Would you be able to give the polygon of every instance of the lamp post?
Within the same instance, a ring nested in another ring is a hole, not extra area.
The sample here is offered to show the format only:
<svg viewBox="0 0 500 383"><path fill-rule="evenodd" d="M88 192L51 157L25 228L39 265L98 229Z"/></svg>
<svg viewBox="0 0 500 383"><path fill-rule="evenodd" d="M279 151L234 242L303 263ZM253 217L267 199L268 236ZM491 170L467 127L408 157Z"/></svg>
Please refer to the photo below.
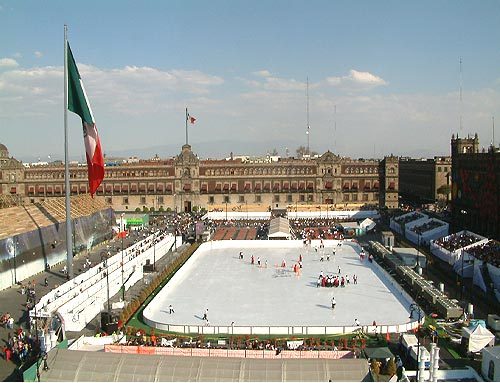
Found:
<svg viewBox="0 0 500 383"><path fill-rule="evenodd" d="M124 238L123 238L125 230L124 229L123 223L124 213L122 213L121 216L120 232L121 242L121 273L122 287L121 285L122 293L122 299L124 302L125 298L125 294L124 277Z"/></svg>
<svg viewBox="0 0 500 383"><path fill-rule="evenodd" d="M101 258L101 262L103 262L103 267L105 267L106 278L107 294L107 309L108 313L111 311L110 306L109 285L109 279L108 264L108 260L105 255L102 255ZM107 254L109 257L109 252Z"/></svg>
<svg viewBox="0 0 500 383"><path fill-rule="evenodd" d="M226 198L225 204L225 217L226 223L228 218L227 215L227 209L228 201ZM227 198L229 197L225 197Z"/></svg>
<svg viewBox="0 0 500 383"><path fill-rule="evenodd" d="M156 271L155 260L155 252L156 236L156 230L155 228L153 234L154 232L153 245L153 271Z"/></svg>
<svg viewBox="0 0 500 383"><path fill-rule="evenodd" d="M13 256L14 272L14 281L16 285L17 283L17 272L16 257L18 241L17 240L15 235L13 238L14 239L13 244L14 252Z"/></svg>
<svg viewBox="0 0 500 383"><path fill-rule="evenodd" d="M413 311L417 311L418 315L417 336L417 361L416 378L417 383L419 378L419 373L420 353L420 332L419 332L421 317L421 311L419 307L416 303L412 303L409 308L410 308L410 317L408 318L412 319L413 317Z"/></svg>
<svg viewBox="0 0 500 383"><path fill-rule="evenodd" d="M420 252L419 254L420 242L420 233L417 233L417 239L418 237L417 244L417 257L416 261L417 265L417 272L419 272L420 266L419 260Z"/></svg>

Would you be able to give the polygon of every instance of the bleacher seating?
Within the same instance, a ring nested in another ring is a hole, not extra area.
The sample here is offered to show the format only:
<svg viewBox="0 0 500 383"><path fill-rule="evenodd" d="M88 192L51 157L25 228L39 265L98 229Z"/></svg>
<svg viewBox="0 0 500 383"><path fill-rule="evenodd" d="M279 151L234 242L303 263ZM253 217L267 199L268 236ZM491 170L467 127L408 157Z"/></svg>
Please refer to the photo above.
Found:
<svg viewBox="0 0 500 383"><path fill-rule="evenodd" d="M421 218L424 217L423 215L417 212L414 213L409 215L403 214L405 215L394 218L394 222L395 221L400 224L405 225L410 222Z"/></svg>
<svg viewBox="0 0 500 383"><path fill-rule="evenodd" d="M42 227L46 227L58 223L65 222L66 218L64 197L55 197L36 204L28 204L21 206L0 209L0 239L9 237L32 231ZM71 209L71 216L73 219L91 215L101 210L108 208L103 197L98 197L92 198L88 195L79 195L70 197Z"/></svg>
<svg viewBox="0 0 500 383"><path fill-rule="evenodd" d="M249 227L246 238L248 240L255 240L257 236L257 229L255 227L251 227L250 229Z"/></svg>
<svg viewBox="0 0 500 383"><path fill-rule="evenodd" d="M415 226L410 229L412 231L418 234L422 234L426 232L430 231L436 228L444 225L444 223L440 221L435 220L431 220L427 222L426 222L421 225Z"/></svg>
<svg viewBox="0 0 500 383"><path fill-rule="evenodd" d="M458 233L452 234L446 237L440 238L435 241L436 244L442 247L451 252L453 252L457 250L473 244L477 242L481 241L481 237L479 237L471 233L465 232Z"/></svg>
<svg viewBox="0 0 500 383"><path fill-rule="evenodd" d="M493 240L491 240L486 243L471 247L467 249L467 253L468 253L478 259L488 263L496 267L500 267L500 242Z"/></svg>

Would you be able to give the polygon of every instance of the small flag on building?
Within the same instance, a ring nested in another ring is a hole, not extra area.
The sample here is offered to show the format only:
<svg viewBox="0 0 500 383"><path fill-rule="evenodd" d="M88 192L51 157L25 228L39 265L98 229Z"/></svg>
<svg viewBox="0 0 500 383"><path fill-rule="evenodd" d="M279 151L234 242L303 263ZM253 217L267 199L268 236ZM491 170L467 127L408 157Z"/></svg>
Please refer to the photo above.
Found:
<svg viewBox="0 0 500 383"><path fill-rule="evenodd" d="M194 124L196 122L196 118L192 116L188 113L187 115L187 119L189 123Z"/></svg>
<svg viewBox="0 0 500 383"><path fill-rule="evenodd" d="M67 56L68 82L68 97L67 104L69 110L79 115L82 120L84 141L85 145L88 170L88 174L89 190L92 197L104 178L104 163L103 154L100 141L92 111L75 61L68 42L67 48L68 52Z"/></svg>

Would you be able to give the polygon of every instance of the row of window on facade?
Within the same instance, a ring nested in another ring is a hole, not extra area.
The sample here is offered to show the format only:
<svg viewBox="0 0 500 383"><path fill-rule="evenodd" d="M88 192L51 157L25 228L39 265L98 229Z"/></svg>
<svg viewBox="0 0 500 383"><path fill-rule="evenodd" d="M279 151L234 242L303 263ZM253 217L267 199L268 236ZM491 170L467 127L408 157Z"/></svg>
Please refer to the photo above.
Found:
<svg viewBox="0 0 500 383"><path fill-rule="evenodd" d="M247 192L268 192L308 191L314 191L314 182L302 182L291 182L275 183L265 182L245 183L242 190L239 188L237 183L218 183L210 185L207 183L202 183L200 189L201 193L214 193ZM98 193L130 193L146 193L163 193L165 192L169 194L173 192L173 184L134 184L130 185L130 190L128 184L101 185L98 189ZM59 194L64 193L64 187L60 185L38 185L38 186L28 186L28 194ZM359 191L363 190L370 191L379 189L379 182L364 181L361 185L356 181L350 181L343 184L342 190ZM79 192L83 193L87 192L87 185L72 185L70 191L75 194ZM325 190L333 190L333 181L328 181L323 184ZM191 183L187 183L182 186L182 191L189 192L193 189ZM387 189L394 189L396 184L392 181ZM15 187L11 187L11 193L15 195L17 188ZM339 179L337 186L341 183Z"/></svg>

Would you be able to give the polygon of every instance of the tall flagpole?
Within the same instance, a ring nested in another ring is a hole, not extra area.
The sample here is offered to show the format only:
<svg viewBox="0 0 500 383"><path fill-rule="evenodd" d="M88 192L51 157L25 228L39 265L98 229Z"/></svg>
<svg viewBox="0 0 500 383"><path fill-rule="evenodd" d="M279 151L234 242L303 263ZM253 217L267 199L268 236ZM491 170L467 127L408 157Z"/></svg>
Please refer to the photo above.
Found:
<svg viewBox="0 0 500 383"><path fill-rule="evenodd" d="M188 145L188 110L186 106L185 126L186 143L186 145Z"/></svg>
<svg viewBox="0 0 500 383"><path fill-rule="evenodd" d="M72 226L70 204L70 187L69 166L68 143L68 131L67 127L68 123L67 113L68 107L68 71L67 64L68 60L67 41L67 25L64 25L64 142L65 164L65 191L66 213L66 239L67 261L67 279L73 279L73 263L72 240Z"/></svg>

